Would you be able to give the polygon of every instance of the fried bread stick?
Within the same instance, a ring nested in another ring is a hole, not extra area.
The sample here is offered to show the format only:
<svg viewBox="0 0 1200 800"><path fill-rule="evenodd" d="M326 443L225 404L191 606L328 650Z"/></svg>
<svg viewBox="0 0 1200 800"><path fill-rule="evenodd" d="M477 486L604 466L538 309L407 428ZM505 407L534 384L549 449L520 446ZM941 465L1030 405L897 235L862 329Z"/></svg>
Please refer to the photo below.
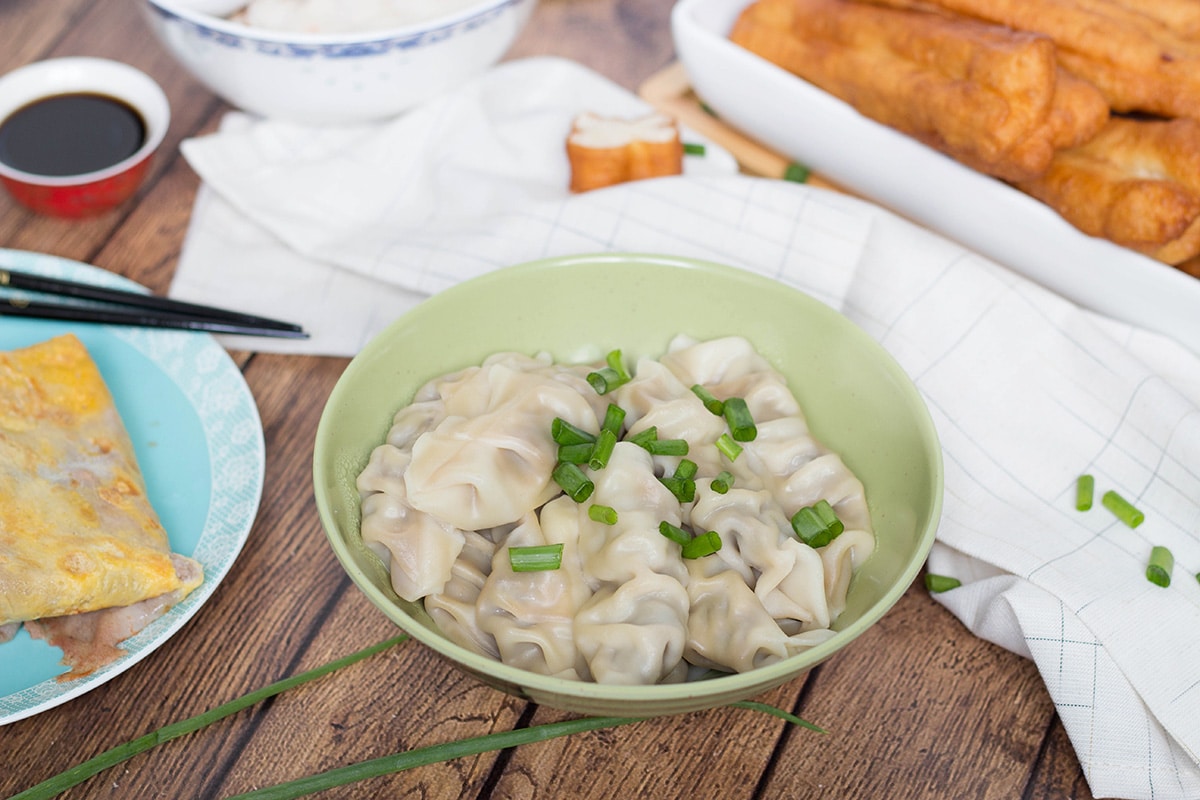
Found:
<svg viewBox="0 0 1200 800"><path fill-rule="evenodd" d="M1106 239L1168 264L1180 264L1200 254L1200 121L1190 119L1158 120L1114 117L1100 134L1084 145L1057 153L1045 175L1016 184L1019 188L1053 208L1066 220L1085 233Z"/></svg>
<svg viewBox="0 0 1200 800"><path fill-rule="evenodd" d="M1048 38L971 21L948 19L944 15L890 9L844 0L758 0L742 12L730 35L731 40L849 103L862 114L909 135L982 172L1008 180L1030 179L1044 172L1057 148L1073 146L1094 135L1108 118L1108 107L1095 89L1064 74L1057 66L1054 45Z"/></svg>
<svg viewBox="0 0 1200 800"><path fill-rule="evenodd" d="M957 15L1051 37L1058 49L1059 64L1079 77L1097 86L1112 109L1119 112L1143 112L1168 117L1200 117L1200 4L1179 0L867 0L873 4L895 8L927 7L931 3Z"/></svg>

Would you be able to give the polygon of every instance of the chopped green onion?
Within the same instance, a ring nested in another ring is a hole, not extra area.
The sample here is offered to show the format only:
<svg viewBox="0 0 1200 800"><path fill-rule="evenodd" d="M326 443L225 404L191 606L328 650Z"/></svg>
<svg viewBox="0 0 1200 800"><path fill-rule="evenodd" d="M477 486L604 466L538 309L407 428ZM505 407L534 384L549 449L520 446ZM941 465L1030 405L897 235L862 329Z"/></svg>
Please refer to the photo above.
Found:
<svg viewBox="0 0 1200 800"><path fill-rule="evenodd" d="M559 445L557 453L557 460L560 462L579 464L587 463L590 459L595 448L595 443L581 443L577 444Z"/></svg>
<svg viewBox="0 0 1200 800"><path fill-rule="evenodd" d="M691 391L701 400L707 410L711 413L718 416L722 415L724 406L723 402L710 393L706 388L699 384L696 384L691 387Z"/></svg>
<svg viewBox="0 0 1200 800"><path fill-rule="evenodd" d="M689 451L689 447L687 441L683 439L656 439L642 446L653 455L680 456L687 455Z"/></svg>
<svg viewBox="0 0 1200 800"><path fill-rule="evenodd" d="M707 114L713 117L719 117L715 110L702 100L697 102L700 109Z"/></svg>
<svg viewBox="0 0 1200 800"><path fill-rule="evenodd" d="M734 481L734 475L728 471L722 471L712 480L710 485L713 490L720 494L726 494Z"/></svg>
<svg viewBox="0 0 1200 800"><path fill-rule="evenodd" d="M581 503L591 496L595 486L578 465L567 462L560 462L552 472L552 479L562 488L564 492L576 502Z"/></svg>
<svg viewBox="0 0 1200 800"><path fill-rule="evenodd" d="M683 153L690 155L695 155L704 156L706 153L706 149L705 145L696 143L683 143Z"/></svg>
<svg viewBox="0 0 1200 800"><path fill-rule="evenodd" d="M685 458L681 459L674 472L674 477L681 479L693 479L696 475L698 471L698 465L693 461Z"/></svg>
<svg viewBox="0 0 1200 800"><path fill-rule="evenodd" d="M618 515L616 510L609 506L597 504L592 504L588 509L589 519L609 525L615 525L618 520Z"/></svg>
<svg viewBox="0 0 1200 800"><path fill-rule="evenodd" d="M1146 577L1150 582L1162 587L1168 587L1170 584L1174 561L1173 555L1167 547L1161 546L1153 546L1146 571Z"/></svg>
<svg viewBox="0 0 1200 800"><path fill-rule="evenodd" d="M510 566L513 572L553 571L560 568L564 546L562 542L555 544L528 546L517 546L509 548L509 558Z"/></svg>
<svg viewBox="0 0 1200 800"><path fill-rule="evenodd" d="M651 426L628 437L627 441L645 448L651 443L657 440L657 430L656 426Z"/></svg>
<svg viewBox="0 0 1200 800"><path fill-rule="evenodd" d="M961 582L958 578L928 573L924 576L924 583L927 590L933 593L941 593L961 586Z"/></svg>
<svg viewBox="0 0 1200 800"><path fill-rule="evenodd" d="M608 430L617 435L621 433L621 427L626 416L626 411L618 405L610 403L607 408L604 419L601 426L601 431Z"/></svg>
<svg viewBox="0 0 1200 800"><path fill-rule="evenodd" d="M686 544L691 540L691 536L683 529L666 521L661 521L659 527L659 532L664 536L682 546Z"/></svg>
<svg viewBox="0 0 1200 800"><path fill-rule="evenodd" d="M723 433L717 440L715 444L722 454L732 462L736 460L741 453L743 449L740 445L736 443L728 433Z"/></svg>
<svg viewBox="0 0 1200 800"><path fill-rule="evenodd" d="M622 358L622 351L619 349L615 349L606 354L606 362L607 366L615 371L623 380L627 381L631 379L631 375L624 365Z"/></svg>
<svg viewBox="0 0 1200 800"><path fill-rule="evenodd" d="M733 397L724 401L723 410L723 415L729 427L733 439L739 442L752 441L756 438L757 430L745 400L739 397Z"/></svg>
<svg viewBox="0 0 1200 800"><path fill-rule="evenodd" d="M1094 494L1094 476L1088 474L1084 474L1079 476L1076 487L1076 509L1080 511L1087 511L1092 507Z"/></svg>
<svg viewBox="0 0 1200 800"><path fill-rule="evenodd" d="M694 480L687 478L687 479L671 476L658 479L675 497L681 503L687 503L692 502L695 498L696 485Z"/></svg>
<svg viewBox="0 0 1200 800"><path fill-rule="evenodd" d="M688 559L698 558L716 553L722 546L721 538L716 531L709 531L688 541L682 548L682 557Z"/></svg>
<svg viewBox="0 0 1200 800"><path fill-rule="evenodd" d="M1144 520L1144 514L1115 491L1109 489L1102 497L1102 504L1130 528L1137 528Z"/></svg>
<svg viewBox="0 0 1200 800"><path fill-rule="evenodd" d="M613 452L618 437L612 430L603 429L598 437L588 460L589 466L594 470L600 470L606 466Z"/></svg>
<svg viewBox="0 0 1200 800"><path fill-rule="evenodd" d="M551 437L554 442L561 445L588 443L594 443L596 436L556 416L551 424Z"/></svg>
<svg viewBox="0 0 1200 800"><path fill-rule="evenodd" d="M588 373L586 377L587 381L598 394L603 395L617 388L627 382L617 371L610 367L603 367L595 371Z"/></svg>
<svg viewBox="0 0 1200 800"><path fill-rule="evenodd" d="M793 529L800 540L814 548L825 546L843 532L844 525L826 500L822 499L811 506L801 508L793 515L790 521Z"/></svg>
<svg viewBox="0 0 1200 800"><path fill-rule="evenodd" d="M807 182L811 171L806 167L796 162L790 162L787 166L782 177L785 180L799 183L803 183Z"/></svg>

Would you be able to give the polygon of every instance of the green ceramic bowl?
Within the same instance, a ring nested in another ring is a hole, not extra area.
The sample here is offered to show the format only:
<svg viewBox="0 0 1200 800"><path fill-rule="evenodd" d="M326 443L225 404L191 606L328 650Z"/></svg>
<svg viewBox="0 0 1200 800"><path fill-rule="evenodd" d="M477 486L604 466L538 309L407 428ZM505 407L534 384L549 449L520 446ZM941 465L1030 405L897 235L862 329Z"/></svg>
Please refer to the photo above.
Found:
<svg viewBox="0 0 1200 800"><path fill-rule="evenodd" d="M314 461L315 498L331 545L354 582L398 626L466 672L495 687L550 706L590 715L645 716L699 710L751 697L793 679L846 646L889 611L917 575L932 544L941 511L943 480L940 444L923 399L904 372L877 342L841 315L801 292L743 270L688 259L638 254L605 254L551 259L501 269L443 291L399 318L354 358L332 392L317 430ZM419 603L404 602L392 591L384 564L361 543L359 501L354 482L374 447L384 440L394 414L427 379L480 362L494 351L549 352L562 361L582 361L619 347L627 359L663 353L670 339L679 332L703 339L734 334L746 336L787 377L817 437L840 454L864 483L877 537L876 550L855 575L836 636L807 652L750 672L683 684L629 687L569 681L530 673L474 654L444 638Z"/></svg>

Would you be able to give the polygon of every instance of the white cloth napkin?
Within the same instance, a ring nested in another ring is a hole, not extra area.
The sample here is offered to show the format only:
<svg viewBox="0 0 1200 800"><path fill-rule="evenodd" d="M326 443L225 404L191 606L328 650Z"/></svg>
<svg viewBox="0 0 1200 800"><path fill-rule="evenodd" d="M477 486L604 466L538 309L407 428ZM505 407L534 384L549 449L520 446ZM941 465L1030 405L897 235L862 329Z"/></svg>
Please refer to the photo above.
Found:
<svg viewBox="0 0 1200 800"><path fill-rule="evenodd" d="M689 174L569 196L563 141L570 118L579 110L630 115L644 109L640 101L579 66L552 58L504 64L471 86L382 126L329 130L237 117L219 134L186 142L183 151L204 181L172 295L297 319L317 334L309 343L231 340L230 346L351 355L380 328L432 292L503 265L549 256L614 249L708 258L774 277L839 309L881 342L900 361L925 396L943 442L946 469L944 514L929 568L962 579L963 587L935 596L974 633L1036 661L1096 797L1200 798L1200 552L1200 357L1167 338L1098 316L961 247L856 199L784 181L738 177L726 160L689 161ZM1085 513L1074 510L1074 482L1082 472L1095 475L1097 494L1114 488L1145 512L1145 524L1131 530L1099 505ZM1170 546L1176 558L1173 583L1164 590L1144 579L1145 560L1153 544Z"/></svg>

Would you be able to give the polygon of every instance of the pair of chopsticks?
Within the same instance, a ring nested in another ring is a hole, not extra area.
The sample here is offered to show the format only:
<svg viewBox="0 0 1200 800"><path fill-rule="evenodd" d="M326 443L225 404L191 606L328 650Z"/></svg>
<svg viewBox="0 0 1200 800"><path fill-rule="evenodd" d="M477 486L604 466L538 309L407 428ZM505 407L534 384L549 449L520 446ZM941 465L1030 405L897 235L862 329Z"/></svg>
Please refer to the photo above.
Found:
<svg viewBox="0 0 1200 800"><path fill-rule="evenodd" d="M225 334L307 339L309 335L299 325L259 316L203 305L189 303L131 291L107 288L69 280L52 278L0 268L0 289L4 287L77 300L92 301L105 304L48 302L16 296L0 296L0 317L15 316L93 323L187 330Z"/></svg>

